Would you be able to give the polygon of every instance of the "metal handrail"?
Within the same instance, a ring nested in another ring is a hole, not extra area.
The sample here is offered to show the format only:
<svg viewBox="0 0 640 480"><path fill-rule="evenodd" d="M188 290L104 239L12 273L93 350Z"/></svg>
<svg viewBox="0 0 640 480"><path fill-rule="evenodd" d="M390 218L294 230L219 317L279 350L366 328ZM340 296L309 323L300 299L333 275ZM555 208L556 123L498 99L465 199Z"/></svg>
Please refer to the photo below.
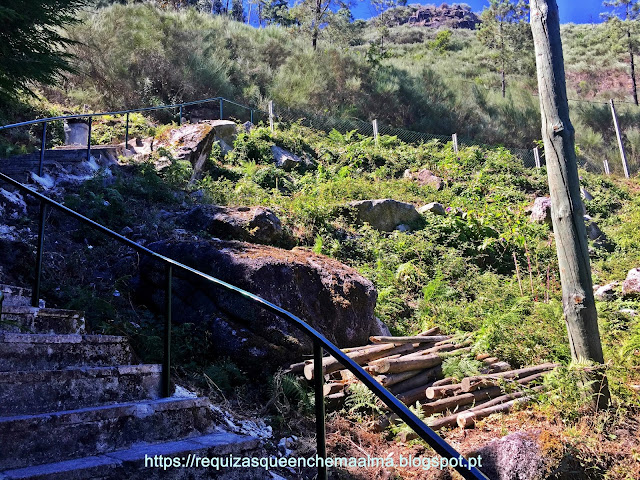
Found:
<svg viewBox="0 0 640 480"><path fill-rule="evenodd" d="M183 123L183 107L214 102L219 102L219 118L221 121L224 117L224 102L243 108L250 111L250 120L253 124L255 109L221 97L213 97L211 98L175 104L146 107L134 109L105 112L67 115L37 119L0 126L0 131L30 125L39 124L43 124L41 139L40 160L38 170L38 175L42 177L44 169L44 159L46 147L47 135L47 126L48 122L73 119L88 119L88 136L86 148L86 158L89 162L91 155L91 137L92 121L93 117L113 115L125 115L125 145L128 146L129 142L129 117L130 113L153 111L179 108L179 126Z"/></svg>
<svg viewBox="0 0 640 480"><path fill-rule="evenodd" d="M453 467L466 479L487 479L487 477L474 466L470 467L466 459L422 421L391 393L383 387L360 366L323 335L297 316L278 306L256 295L151 250L123 236L34 190L0 172L0 180L9 183L21 191L40 200L40 220L37 251L36 270L32 301L36 307L39 301L40 281L44 243L44 231L47 207L53 207L91 227L139 252L147 255L163 263L166 268L164 350L162 367L163 395L169 396L171 356L171 330L172 316L171 307L173 267L177 268L191 273L217 286L240 295L292 324L312 338L314 347L314 383L316 412L317 448L317 456L326 457L325 426L322 362L324 349L350 371L411 428L442 457L459 459L459 466ZM326 468L324 464L319 466L319 478L326 479Z"/></svg>
<svg viewBox="0 0 640 480"><path fill-rule="evenodd" d="M67 115L37 119L0 126L0 130L3 130L18 127L41 123L45 123L53 121L73 119L87 119L92 117L96 117L112 115L125 115L131 113L136 113L140 112L179 108L200 104L221 101L241 107L250 110L255 111L256 109L235 102L222 97L214 97L195 101L181 103L140 108L105 112L78 114Z"/></svg>

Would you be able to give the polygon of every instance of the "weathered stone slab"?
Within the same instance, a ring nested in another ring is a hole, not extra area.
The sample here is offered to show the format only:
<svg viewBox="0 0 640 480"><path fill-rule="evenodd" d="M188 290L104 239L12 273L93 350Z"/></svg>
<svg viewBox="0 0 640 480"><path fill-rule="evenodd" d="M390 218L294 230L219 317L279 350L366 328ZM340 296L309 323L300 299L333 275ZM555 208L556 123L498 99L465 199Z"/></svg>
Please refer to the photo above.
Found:
<svg viewBox="0 0 640 480"><path fill-rule="evenodd" d="M102 405L115 402L125 402L148 399L156 399L160 397L161 365L124 365L109 367L75 367L59 370L21 371L0 372L0 416L32 414L80 408L90 405Z"/></svg>

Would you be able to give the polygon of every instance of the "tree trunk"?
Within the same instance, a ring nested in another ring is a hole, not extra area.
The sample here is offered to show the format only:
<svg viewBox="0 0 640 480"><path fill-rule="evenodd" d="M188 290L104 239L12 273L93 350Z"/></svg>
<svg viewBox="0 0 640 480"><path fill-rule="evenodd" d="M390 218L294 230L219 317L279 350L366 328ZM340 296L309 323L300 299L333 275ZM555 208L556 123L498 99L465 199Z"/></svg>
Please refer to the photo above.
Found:
<svg viewBox="0 0 640 480"><path fill-rule="evenodd" d="M506 78L505 74L504 59L503 62L501 72L501 87L502 97L505 98L506 96Z"/></svg>
<svg viewBox="0 0 640 480"><path fill-rule="evenodd" d="M573 360L585 359L603 364L603 354L599 335L596 310L593 292L588 246L575 152L575 132L570 120L566 89L564 65L557 4L555 0L530 0L531 21L536 57L542 125L542 129L552 206L552 221L558 258L563 297L563 308ZM594 399L599 407L607 407L609 396L605 375L600 373L592 385Z"/></svg>
<svg viewBox="0 0 640 480"><path fill-rule="evenodd" d="M315 13L312 36L312 46L314 51L317 50L317 40L318 40L321 16L322 8L322 0L316 0Z"/></svg>
<svg viewBox="0 0 640 480"><path fill-rule="evenodd" d="M631 39L631 34L630 30L627 30L627 34L629 50L630 60L630 73L632 84L632 92L634 103L638 106L639 104L637 90L637 86L635 72L635 61L634 56Z"/></svg>

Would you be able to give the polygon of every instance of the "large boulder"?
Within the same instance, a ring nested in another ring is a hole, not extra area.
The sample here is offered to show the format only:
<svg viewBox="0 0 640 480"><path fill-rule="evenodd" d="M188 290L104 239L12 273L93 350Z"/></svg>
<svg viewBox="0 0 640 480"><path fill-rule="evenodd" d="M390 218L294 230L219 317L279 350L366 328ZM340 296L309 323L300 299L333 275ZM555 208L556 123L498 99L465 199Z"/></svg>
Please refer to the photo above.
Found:
<svg viewBox="0 0 640 480"><path fill-rule="evenodd" d="M166 148L176 160L189 161L193 169L192 181L200 177L206 161L210 155L215 138L216 131L212 126L206 123L200 123L198 124L187 124L171 130L165 135L158 139L151 148ZM162 168L169 163L161 161L157 164L157 168Z"/></svg>
<svg viewBox="0 0 640 480"><path fill-rule="evenodd" d="M443 180L428 169L422 169L416 172L412 172L412 171L408 169L403 173L403 178L416 181L419 185L424 186L429 186L436 190L441 190L444 184Z"/></svg>
<svg viewBox="0 0 640 480"><path fill-rule="evenodd" d="M307 168L312 166L312 163L308 160L280 147L274 145L270 147L275 163L276 167L281 168L286 171L291 171L298 168Z"/></svg>
<svg viewBox="0 0 640 480"><path fill-rule="evenodd" d="M356 221L360 223L368 223L375 229L388 232L392 231L402 224L410 225L416 223L421 218L414 205L390 199L378 199L374 200L369 200L355 201L347 204L355 210L356 216Z"/></svg>
<svg viewBox="0 0 640 480"><path fill-rule="evenodd" d="M292 246L293 241L283 230L280 219L268 208L260 206L254 207L224 207L212 205L198 205L187 212L177 217L177 223L184 228L193 232L204 231L217 238L224 239L240 240L264 244Z"/></svg>
<svg viewBox="0 0 640 480"><path fill-rule="evenodd" d="M225 154L232 150L237 136L238 127L235 122L227 120L210 120L205 122L207 124L213 127L215 132L215 140L220 144L223 154Z"/></svg>
<svg viewBox="0 0 640 480"><path fill-rule="evenodd" d="M534 204L531 208L531 214L530 221L537 223L544 223L551 224L551 199L548 197L538 197L534 200Z"/></svg>
<svg viewBox="0 0 640 480"><path fill-rule="evenodd" d="M604 301L611 301L617 299L617 291L616 291L619 286L619 282L613 282L603 286L597 285L594 286L594 296L597 300Z"/></svg>
<svg viewBox="0 0 640 480"><path fill-rule="evenodd" d="M419 208L418 211L421 214L426 214L428 213L438 215L446 215L446 211L445 207L441 204L437 202L432 202Z"/></svg>
<svg viewBox="0 0 640 480"><path fill-rule="evenodd" d="M373 313L377 295L374 285L351 268L335 260L301 249L286 250L265 246L213 239L206 241L159 241L148 246L155 251L255 294L295 314L340 347L367 344L369 335L380 330ZM292 325L248 301L238 294L231 293L178 268L173 268L173 310L175 323L194 322L202 325L203 335L209 334L216 354L230 357L238 363L255 370L300 360L302 353L310 353L312 344L309 338ZM164 304L164 269L153 259L144 259L141 264L139 276L136 281L139 300L161 312Z"/></svg>
<svg viewBox="0 0 640 480"><path fill-rule="evenodd" d="M628 298L640 298L640 268L634 268L629 271L627 276L623 284L622 291L623 297Z"/></svg>
<svg viewBox="0 0 640 480"><path fill-rule="evenodd" d="M594 220L588 215L584 215L584 220L588 238L594 242L594 246L598 248L603 248L608 249L612 246L608 238L602 230L598 226Z"/></svg>

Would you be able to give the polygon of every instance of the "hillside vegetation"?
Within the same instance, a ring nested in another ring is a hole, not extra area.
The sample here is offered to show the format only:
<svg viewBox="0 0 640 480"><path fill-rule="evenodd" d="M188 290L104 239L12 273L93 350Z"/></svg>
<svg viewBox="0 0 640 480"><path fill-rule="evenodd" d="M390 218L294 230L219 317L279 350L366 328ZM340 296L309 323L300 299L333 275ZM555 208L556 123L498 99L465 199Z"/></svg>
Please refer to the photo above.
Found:
<svg viewBox="0 0 640 480"><path fill-rule="evenodd" d="M98 110L172 103L216 96L225 96L266 110L267 100L274 100L278 113L290 109L341 117L376 118L383 124L436 134L455 134L487 143L530 149L540 137L538 102L532 52L526 52L507 74L507 97L500 95L500 81L491 52L478 39L475 31L437 29L405 25L388 27L383 49L379 44L379 29L373 21L349 23L339 32L332 28L322 32L318 50L314 51L304 33L295 27L274 26L255 28L220 15L213 16L190 9L171 11L141 4L113 6L83 13L81 22L68 28L70 36L76 43L69 51L77 56L78 75L71 75L60 87L43 87L44 97L73 109L82 105ZM597 101L601 103L571 102L572 112L583 162L588 160L599 169L606 157L614 170L619 168L610 113L604 101L610 98L629 100L629 80L624 55L615 55L604 25L564 25L563 30L569 97ZM636 106L621 104L617 107L634 171L640 155L640 117ZM15 117L15 111L3 114L6 121Z"/></svg>
<svg viewBox="0 0 640 480"><path fill-rule="evenodd" d="M595 478L632 478L639 469L632 452L638 452L637 441L618 448L611 436L636 422L640 361L640 319L631 312L640 310L640 302L631 299L598 302L600 326L615 410L597 415L589 412L580 387L582 366L572 364L562 312L559 276L553 236L548 225L530 222L527 210L536 196L548 194L545 170L526 169L506 149L463 148L457 156L450 145L433 142L415 146L391 137L382 136L378 145L370 138L333 131L328 134L294 125L271 132L266 127L239 134L233 152L224 157L214 148L203 179L190 185L190 164L175 161L158 175L151 164L131 165L128 172L107 180L101 174L64 198L66 204L118 231L127 226L149 238L172 238L171 212L184 212L200 203L241 206L266 205L274 211L296 244L347 263L375 283L379 295L375 314L397 334L413 334L436 325L449 334L471 333L475 352L490 352L515 367L550 361L562 362L563 368L547 380L548 392L538 396L537 417L530 426L538 428L541 421L549 422L562 432L562 441L552 448L589 466ZM156 362L161 338L157 321L142 308L131 311L129 276L116 279L117 297L108 276L89 285L78 285L76 275L92 278L92 269L121 264L113 256L112 245L81 230L73 233L83 251L65 256L66 278L47 275L44 288L62 306L86 309L94 330L130 334L139 353ZM628 270L640 265L640 205L637 180L621 181L581 171L582 184L595 198L584 202L587 210L609 238L608 248L591 244L594 284L624 280ZM205 371L228 394L235 388L251 385L232 360L218 358L210 339L197 333L198 324L184 324L175 330L175 361L183 374L206 386ZM420 205L436 200L446 206L446 215L423 214L411 232L380 232L367 225L358 226L346 204L352 200L388 197ZM315 168L288 172L274 166L270 148L274 144L315 162ZM426 167L445 180L440 191L403 177L406 170L415 171ZM96 124L96 135L100 135L106 125ZM86 237L91 240L92 250L85 249Z"/></svg>

